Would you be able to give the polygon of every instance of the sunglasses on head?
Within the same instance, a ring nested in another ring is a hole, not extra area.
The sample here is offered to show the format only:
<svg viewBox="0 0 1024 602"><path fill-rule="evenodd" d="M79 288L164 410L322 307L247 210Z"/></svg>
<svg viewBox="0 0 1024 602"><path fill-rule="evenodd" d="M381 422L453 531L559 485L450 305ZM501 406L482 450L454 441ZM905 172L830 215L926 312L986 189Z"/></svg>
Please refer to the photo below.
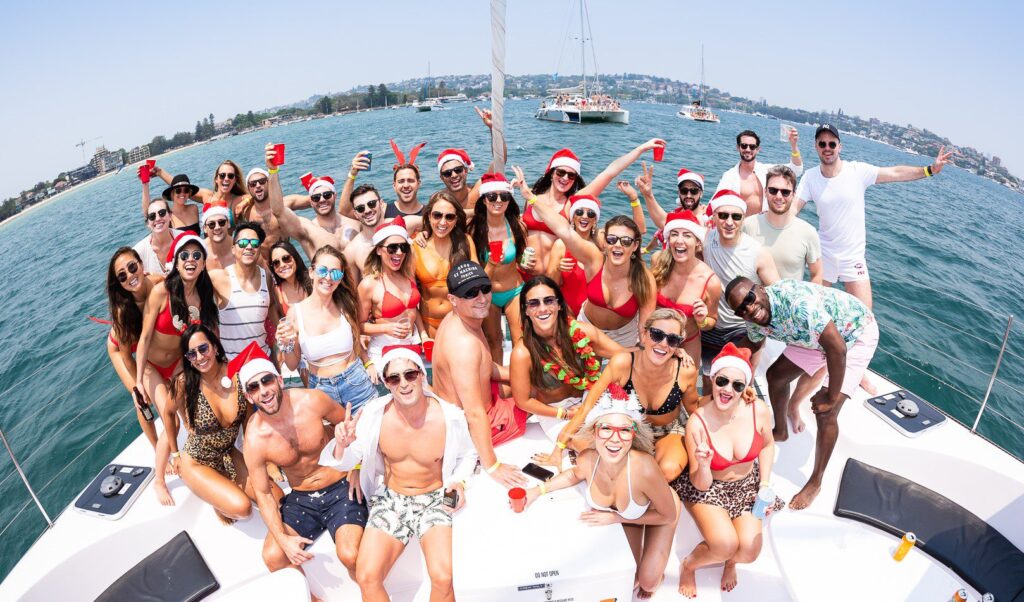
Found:
<svg viewBox="0 0 1024 602"><path fill-rule="evenodd" d="M701 188L693 187L685 187L679 186L679 193L685 196L699 196L702 192Z"/></svg>
<svg viewBox="0 0 1024 602"><path fill-rule="evenodd" d="M187 351L184 356L188 361L192 362L196 360L199 356L205 356L209 352L210 348L210 343L202 343L196 347Z"/></svg>
<svg viewBox="0 0 1024 602"><path fill-rule="evenodd" d="M672 333L667 333L660 329L653 327L648 328L648 333L653 343L659 344L665 341L670 347L679 348L683 346L684 342L683 336Z"/></svg>
<svg viewBox="0 0 1024 602"><path fill-rule="evenodd" d="M406 242L396 243L388 244L384 246L385 249L388 254L396 254L400 252L404 254L408 254L410 250L410 244Z"/></svg>
<svg viewBox="0 0 1024 602"><path fill-rule="evenodd" d="M277 378L273 373L266 373L257 381L252 381L246 384L246 391L250 396L258 393L261 387L269 387Z"/></svg>
<svg viewBox="0 0 1024 602"><path fill-rule="evenodd" d="M212 229L224 227L228 224L228 220L226 218L216 219L217 220L210 218L206 223L207 227Z"/></svg>
<svg viewBox="0 0 1024 602"><path fill-rule="evenodd" d="M449 178L453 175L460 175L465 172L465 166L459 166L446 170L440 171L443 178Z"/></svg>
<svg viewBox="0 0 1024 602"><path fill-rule="evenodd" d="M481 294L486 295L491 293L492 287L489 283L473 287L463 292L463 294L457 296L463 299L474 299Z"/></svg>
<svg viewBox="0 0 1024 602"><path fill-rule="evenodd" d="M431 218L437 221L446 221L451 222L456 220L457 216L455 213L443 213L439 211L432 211L430 215Z"/></svg>
<svg viewBox="0 0 1024 602"><path fill-rule="evenodd" d="M193 261L197 261L203 258L203 253L197 250L189 252L188 250L183 250L178 253L178 258L182 261L187 261L190 259Z"/></svg>
<svg viewBox="0 0 1024 602"><path fill-rule="evenodd" d="M747 384L745 382L738 380L732 381L727 377L723 375L718 375L713 382L720 388L725 387L731 384L733 390L738 393L742 393L747 388Z"/></svg>
<svg viewBox="0 0 1024 602"><path fill-rule="evenodd" d="M793 191L792 189L785 189L773 187L767 187L767 190L770 195L780 195L784 198L789 198Z"/></svg>
<svg viewBox="0 0 1024 602"><path fill-rule="evenodd" d="M367 209L375 209L379 203L379 199L375 199L369 201L364 204L353 207L354 211L359 214L363 213Z"/></svg>
<svg viewBox="0 0 1024 602"><path fill-rule="evenodd" d="M580 208L575 211L574 214L577 217L582 217L585 215L591 219L596 219L597 214L594 210Z"/></svg>
<svg viewBox="0 0 1024 602"><path fill-rule="evenodd" d="M617 434L619 439L623 442L633 440L635 432L635 425L631 425L627 427L618 427L603 423L598 423L595 427L595 431L598 438L606 440L611 439L612 436Z"/></svg>
<svg viewBox="0 0 1024 602"><path fill-rule="evenodd" d="M554 176L558 178L562 178L571 180L575 180L577 176L575 172L568 170L560 168L556 168L554 171Z"/></svg>
<svg viewBox="0 0 1024 602"><path fill-rule="evenodd" d="M511 201L511 195L508 193L490 192L482 195L485 202L495 204Z"/></svg>
<svg viewBox="0 0 1024 602"><path fill-rule="evenodd" d="M528 299L525 301L527 309L539 309L542 305L547 306L558 306L558 298L552 295L541 298Z"/></svg>
<svg viewBox="0 0 1024 602"><path fill-rule="evenodd" d="M187 194L191 193L191 188L188 186L181 185L183 186L177 186L172 189L174 194Z"/></svg>
<svg viewBox="0 0 1024 602"><path fill-rule="evenodd" d="M129 278L129 274L137 274L139 267L139 263L135 261L130 261L125 267L127 274L124 270L117 272L116 276L118 281L121 283L125 283Z"/></svg>
<svg viewBox="0 0 1024 602"><path fill-rule="evenodd" d="M395 387L399 385L403 379L409 383L414 383L422 373L419 369L410 369L400 373L396 373L385 375L383 379L388 386Z"/></svg>
<svg viewBox="0 0 1024 602"><path fill-rule="evenodd" d="M605 233L605 238L608 245L613 246L620 244L623 248L633 245L638 239L631 236L618 236Z"/></svg>
<svg viewBox="0 0 1024 602"><path fill-rule="evenodd" d="M249 187L260 186L265 186L269 180L265 177L254 179L249 181L248 184Z"/></svg>
<svg viewBox="0 0 1024 602"><path fill-rule="evenodd" d="M344 271L340 269L330 269L325 266L321 265L320 266L316 266L315 271L316 276L320 278L328 278L335 282L340 281L344 275Z"/></svg>
<svg viewBox="0 0 1024 602"><path fill-rule="evenodd" d="M240 238L234 242L238 247L242 249L251 248L255 249L260 247L261 241L257 238Z"/></svg>
<svg viewBox="0 0 1024 602"><path fill-rule="evenodd" d="M158 217L161 218L165 217L168 213L168 209L161 209L147 214L148 221L155 221Z"/></svg>
<svg viewBox="0 0 1024 602"><path fill-rule="evenodd" d="M838 144L836 141L818 141L817 144L818 148L823 149L827 148L832 149L837 148Z"/></svg>
<svg viewBox="0 0 1024 602"><path fill-rule="evenodd" d="M287 254L279 258L271 260L271 266L274 270L283 264L292 264L294 260L290 254Z"/></svg>
<svg viewBox="0 0 1024 602"><path fill-rule="evenodd" d="M731 218L734 222L738 222L742 220L745 214L741 213L717 212L718 219L724 222L725 221Z"/></svg>
<svg viewBox="0 0 1024 602"><path fill-rule="evenodd" d="M750 289L741 302L735 309L734 312L738 317L744 317L748 311L751 304L755 302L756 298L755 291L756 285Z"/></svg>
<svg viewBox="0 0 1024 602"><path fill-rule="evenodd" d="M231 180L235 179L236 175L232 172L226 172L222 173L218 173L217 176L220 179L225 180L223 179Z"/></svg>
<svg viewBox="0 0 1024 602"><path fill-rule="evenodd" d="M740 143L739 145L742 150L756 150L759 146L759 144L755 143L751 144L745 143Z"/></svg>
<svg viewBox="0 0 1024 602"><path fill-rule="evenodd" d="M315 193L310 195L311 202L316 203L320 202L321 198L325 201L329 201L333 198L335 193L331 191L326 191L322 193Z"/></svg>

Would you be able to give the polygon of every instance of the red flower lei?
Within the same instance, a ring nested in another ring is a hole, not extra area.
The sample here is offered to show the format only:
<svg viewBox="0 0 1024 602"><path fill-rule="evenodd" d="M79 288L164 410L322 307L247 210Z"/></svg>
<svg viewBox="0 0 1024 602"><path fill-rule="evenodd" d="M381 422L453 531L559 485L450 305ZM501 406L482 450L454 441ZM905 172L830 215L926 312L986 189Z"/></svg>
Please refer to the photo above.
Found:
<svg viewBox="0 0 1024 602"><path fill-rule="evenodd" d="M581 391L588 390L599 379L601 366L591 345L589 340L578 321L570 319L569 324L569 330L575 351L583 361L586 372L584 376L575 375L556 362L550 361L544 363L543 369L557 380ZM551 352L551 348L547 347L547 351Z"/></svg>

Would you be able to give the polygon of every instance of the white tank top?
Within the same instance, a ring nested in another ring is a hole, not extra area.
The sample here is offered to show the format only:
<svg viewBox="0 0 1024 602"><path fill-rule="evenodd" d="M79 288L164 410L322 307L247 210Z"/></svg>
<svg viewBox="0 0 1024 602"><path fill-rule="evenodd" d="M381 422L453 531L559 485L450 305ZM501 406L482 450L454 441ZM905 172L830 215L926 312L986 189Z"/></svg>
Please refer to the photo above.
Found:
<svg viewBox="0 0 1024 602"><path fill-rule="evenodd" d="M260 276L260 286L257 292L251 293L244 291L235 271L236 265L231 265L224 269L229 276L232 290L226 307L219 310L220 331L220 339L229 360L241 353L254 339L262 350L269 355L270 351L266 341L267 334L265 324L269 309L270 297L266 274L262 267L257 266Z"/></svg>
<svg viewBox="0 0 1024 602"><path fill-rule="evenodd" d="M733 247L725 247L721 243L717 230L711 230L707 235L704 246L704 260L720 279L723 289L732 280L738 276L747 277L757 284L761 284L757 271L757 260L762 245L752 236L742 234L737 245ZM724 292L720 297L719 303L717 327L735 328L745 325L744 320L736 316L728 304Z"/></svg>
<svg viewBox="0 0 1024 602"><path fill-rule="evenodd" d="M319 335L307 335L304 328L301 307L301 303L294 306L295 316L298 329L298 335L302 356L312 365L318 367L326 366L346 361L353 350L353 336L351 327L344 315L340 316L338 328ZM339 356L330 360L320 361L331 356Z"/></svg>

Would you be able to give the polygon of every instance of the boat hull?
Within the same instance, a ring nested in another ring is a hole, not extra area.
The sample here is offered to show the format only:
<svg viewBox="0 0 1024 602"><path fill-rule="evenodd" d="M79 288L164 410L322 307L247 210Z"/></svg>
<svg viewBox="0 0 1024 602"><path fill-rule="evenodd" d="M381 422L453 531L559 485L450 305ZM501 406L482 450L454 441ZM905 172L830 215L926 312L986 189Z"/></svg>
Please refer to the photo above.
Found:
<svg viewBox="0 0 1024 602"><path fill-rule="evenodd" d="M534 117L541 120L568 123L616 123L625 125L629 124L629 111L623 110L584 110L552 107L538 109Z"/></svg>

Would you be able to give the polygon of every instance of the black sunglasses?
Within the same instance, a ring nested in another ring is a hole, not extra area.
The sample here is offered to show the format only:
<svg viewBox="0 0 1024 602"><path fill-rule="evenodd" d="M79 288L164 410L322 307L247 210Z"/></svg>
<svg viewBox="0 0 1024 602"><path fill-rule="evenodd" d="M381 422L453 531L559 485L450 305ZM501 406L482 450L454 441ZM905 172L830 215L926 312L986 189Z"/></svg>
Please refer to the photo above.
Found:
<svg viewBox="0 0 1024 602"><path fill-rule="evenodd" d="M742 393L747 388L747 384L745 382L738 380L732 381L727 377L723 375L718 375L714 381L715 385L721 388L730 385L730 382L733 390L738 393Z"/></svg>
<svg viewBox="0 0 1024 602"><path fill-rule="evenodd" d="M658 328L650 327L648 329L648 333L652 341L656 344L666 341L669 346L675 348L679 348L683 346L684 342L683 336L671 333L667 333Z"/></svg>
<svg viewBox="0 0 1024 602"><path fill-rule="evenodd" d="M362 205L354 206L353 208L356 213L362 213L368 208L372 210L376 208L379 202L379 199L373 199Z"/></svg>
<svg viewBox="0 0 1024 602"><path fill-rule="evenodd" d="M755 302L756 298L755 289L756 289L756 285L750 289L744 298L734 311L735 314L739 317L745 317L750 305Z"/></svg>
<svg viewBox="0 0 1024 602"><path fill-rule="evenodd" d="M124 283L129 279L129 274L137 274L139 267L139 263L135 261L130 261L125 267L127 274L124 270L120 271L116 274L117 279L120 283Z"/></svg>
<svg viewBox="0 0 1024 602"><path fill-rule="evenodd" d="M596 219L597 214L594 210L579 208L574 213L576 217L582 217L585 215L591 219Z"/></svg>
<svg viewBox="0 0 1024 602"><path fill-rule="evenodd" d="M566 178L570 180L575 180L577 176L575 172L559 168L554 169L554 176L558 178Z"/></svg>
<svg viewBox="0 0 1024 602"><path fill-rule="evenodd" d="M182 186L177 186L172 189L175 194L187 193L191 193L191 187L184 185L180 185Z"/></svg>
<svg viewBox="0 0 1024 602"><path fill-rule="evenodd" d="M506 192L502 193L498 192L490 192L482 195L484 201L490 203L495 204L501 202L510 202L512 198L511 194Z"/></svg>
<svg viewBox="0 0 1024 602"><path fill-rule="evenodd" d="M682 195L687 196L699 196L702 192L701 188L691 187L684 187L680 186L678 190Z"/></svg>
<svg viewBox="0 0 1024 602"><path fill-rule="evenodd" d="M457 216L455 213L443 213L439 211L432 211L430 215L431 218L437 221L447 221L451 222L456 220Z"/></svg>
<svg viewBox="0 0 1024 602"><path fill-rule="evenodd" d="M168 209L161 209L147 214L148 221L155 221L158 217L161 218L165 217L168 213Z"/></svg>
<svg viewBox="0 0 1024 602"><path fill-rule="evenodd" d="M190 252L186 250L183 250L178 253L178 258L182 261L187 261L191 258L192 261L197 261L203 258L203 253L199 251L194 251Z"/></svg>
<svg viewBox="0 0 1024 602"><path fill-rule="evenodd" d="M731 217L734 222L740 222L743 218L745 214L742 213L717 212L718 219L724 222Z"/></svg>
<svg viewBox="0 0 1024 602"><path fill-rule="evenodd" d="M817 144L818 148L823 149L827 148L832 149L837 148L838 143L834 141L818 141Z"/></svg>
<svg viewBox="0 0 1024 602"><path fill-rule="evenodd" d="M384 376L384 380L387 385L393 387L398 386L403 378L407 382L412 383L416 381L422 373L419 369L410 369L401 373L391 374Z"/></svg>
<svg viewBox="0 0 1024 602"><path fill-rule="evenodd" d="M780 195L784 198L789 198L793 191L792 189L784 189L773 187L767 187L767 190L770 195Z"/></svg>
<svg viewBox="0 0 1024 602"><path fill-rule="evenodd" d="M271 267L276 270L280 265L285 264L292 264L294 260L290 254L287 254L277 259L271 259Z"/></svg>
<svg viewBox="0 0 1024 602"><path fill-rule="evenodd" d="M474 299L481 294L486 295L491 293L492 287L489 283L473 287L465 291L460 295L455 295L460 298L468 300L470 299Z"/></svg>
<svg viewBox="0 0 1024 602"><path fill-rule="evenodd" d="M754 143L755 144L740 143L739 145L742 150L754 150L758 148L760 144Z"/></svg>
<svg viewBox="0 0 1024 602"><path fill-rule="evenodd" d="M254 179L249 181L248 184L249 187L257 186L265 186L269 180L265 177Z"/></svg>
<svg viewBox="0 0 1024 602"><path fill-rule="evenodd" d="M608 245L613 246L620 243L623 248L628 247L634 244L638 239L631 236L619 236L605 233L605 239Z"/></svg>
<svg viewBox="0 0 1024 602"><path fill-rule="evenodd" d="M400 243L394 243L385 245L385 249L388 254L396 254L400 252L407 255L410 251L410 244L406 242Z"/></svg>
<svg viewBox="0 0 1024 602"><path fill-rule="evenodd" d="M271 373L266 373L258 381L254 381L247 383L245 388L247 393L251 395L258 393L261 387L261 386L268 387L276 380L277 376Z"/></svg>
<svg viewBox="0 0 1024 602"><path fill-rule="evenodd" d="M228 224L228 220L224 218L218 219L216 220L212 218L206 221L206 226L212 229L216 228L220 228L225 226Z"/></svg>
<svg viewBox="0 0 1024 602"><path fill-rule="evenodd" d="M228 173L219 173L217 174L218 178L223 179L233 180L236 176L235 173L231 172L226 172Z"/></svg>
<svg viewBox="0 0 1024 602"><path fill-rule="evenodd" d="M557 297L552 295L553 296L547 296L542 298L528 299L525 302L527 309L537 309L541 307L541 305L548 306L558 306L558 301Z"/></svg>
<svg viewBox="0 0 1024 602"><path fill-rule="evenodd" d="M449 178L453 175L460 175L465 172L465 166L458 166L447 170L440 171L441 175L445 178Z"/></svg>
<svg viewBox="0 0 1024 602"><path fill-rule="evenodd" d="M326 191L322 193L315 193L310 195L310 200L314 203L318 203L321 199L328 201L333 198L335 193L331 191Z"/></svg>
<svg viewBox="0 0 1024 602"><path fill-rule="evenodd" d="M209 352L210 348L210 343L204 343L199 345L195 349L190 349L183 355L188 361L193 362L200 356L205 356Z"/></svg>

